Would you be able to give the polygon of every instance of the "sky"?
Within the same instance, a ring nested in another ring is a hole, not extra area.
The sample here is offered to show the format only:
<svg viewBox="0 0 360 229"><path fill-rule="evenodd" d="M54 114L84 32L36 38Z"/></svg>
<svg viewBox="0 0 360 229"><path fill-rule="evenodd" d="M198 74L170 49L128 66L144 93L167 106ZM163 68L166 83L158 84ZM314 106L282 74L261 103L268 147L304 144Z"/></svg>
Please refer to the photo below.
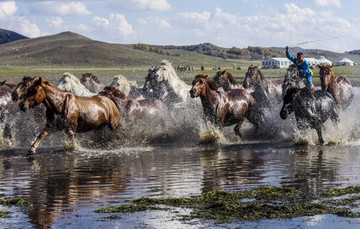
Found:
<svg viewBox="0 0 360 229"><path fill-rule="evenodd" d="M156 45L192 45L208 42L221 47L229 48L233 47L245 48L249 46L272 47L298 46L307 49L317 48L337 52L342 52L360 49L360 0L354 0L201 0L96 0L72 1L64 0L60 1L26 0L6 1L0 0L0 28L10 30L32 38L51 35L66 31L74 32L95 40L119 44L129 44L142 43Z"/></svg>

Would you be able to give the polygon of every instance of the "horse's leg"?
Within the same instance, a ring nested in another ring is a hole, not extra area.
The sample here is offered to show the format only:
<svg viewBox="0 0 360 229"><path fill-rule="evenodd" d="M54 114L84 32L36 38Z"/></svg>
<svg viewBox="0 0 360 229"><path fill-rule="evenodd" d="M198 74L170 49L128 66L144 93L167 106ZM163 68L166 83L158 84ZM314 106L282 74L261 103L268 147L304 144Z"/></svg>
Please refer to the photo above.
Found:
<svg viewBox="0 0 360 229"><path fill-rule="evenodd" d="M66 128L65 131L66 129L66 134L68 138L69 142L66 144L65 145L65 150L68 151L74 151L72 150L76 149L75 132L73 128Z"/></svg>
<svg viewBox="0 0 360 229"><path fill-rule="evenodd" d="M322 135L322 131L321 124L320 124L315 127L315 128L317 132L318 136L319 143L322 145L324 144L324 141Z"/></svg>
<svg viewBox="0 0 360 229"><path fill-rule="evenodd" d="M46 130L46 127L38 136L37 138L32 144L29 150L27 151L30 153L35 153L35 152L38 147L40 143L44 138L50 134L49 131Z"/></svg>
<svg viewBox="0 0 360 229"><path fill-rule="evenodd" d="M240 128L244 120L244 117L241 117L236 125L235 124L234 130L235 134L241 138L242 136L241 131L240 133Z"/></svg>

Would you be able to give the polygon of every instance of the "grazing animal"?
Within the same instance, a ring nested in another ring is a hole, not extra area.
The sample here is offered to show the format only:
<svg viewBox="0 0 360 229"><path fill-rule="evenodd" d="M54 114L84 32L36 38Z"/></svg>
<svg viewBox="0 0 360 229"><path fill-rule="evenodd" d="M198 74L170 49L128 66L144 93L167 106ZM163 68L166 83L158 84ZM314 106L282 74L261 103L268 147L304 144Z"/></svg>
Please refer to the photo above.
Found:
<svg viewBox="0 0 360 229"><path fill-rule="evenodd" d="M195 76L190 93L192 98L200 97L203 109L203 117L206 124L209 121L217 126L222 130L224 126L230 126L235 124L234 130L235 134L241 138L240 127L246 117L257 129L262 119L262 113L257 111L254 98L244 89L234 89L227 92L219 92L216 84L208 78L208 75L200 74Z"/></svg>
<svg viewBox="0 0 360 229"><path fill-rule="evenodd" d="M101 82L99 78L91 73L83 73L81 78L80 81L89 91L93 93L97 93L101 91L104 87L104 86Z"/></svg>
<svg viewBox="0 0 360 229"><path fill-rule="evenodd" d="M308 83L306 79L301 77L295 64L291 64L288 68L285 75L284 80L282 87L282 95L284 96L286 92L289 88L303 88L307 87Z"/></svg>
<svg viewBox="0 0 360 229"><path fill-rule="evenodd" d="M324 141L322 135L322 124L330 118L333 122L337 124L339 122L338 107L333 97L328 93L324 91L318 90L312 93L310 89L306 88L298 89L300 88L291 88L286 91L286 93L283 99L283 105L280 112L281 119L286 119L290 113L294 112L298 128L301 130L308 128L312 128L317 131L319 143L323 145Z"/></svg>
<svg viewBox="0 0 360 229"><path fill-rule="evenodd" d="M124 121L129 125L127 126L136 127L136 125L142 125L146 124L147 127L151 126L164 125L167 120L168 122L170 115L167 107L161 100L155 99L149 99L137 100L130 96L127 96L122 92L113 86L108 84L99 94L100 95L105 96L112 100L116 105L122 117L126 117Z"/></svg>
<svg viewBox="0 0 360 229"><path fill-rule="evenodd" d="M83 96L77 96L69 92L64 91L56 87L49 82L44 80L40 77L39 79L35 79L33 83L29 88L25 96L19 105L21 110L25 111L40 104L44 104L46 108L46 125L44 129L32 144L29 150L31 153L35 152L42 140L51 133L61 130L65 130L69 137L72 143L72 146L75 146L75 137L76 133L85 132L101 128L102 127L107 126L112 130L117 130L121 131L120 116L118 109L112 101L106 97L102 96L93 96L89 97Z"/></svg>
<svg viewBox="0 0 360 229"><path fill-rule="evenodd" d="M125 76L121 75L117 75L113 77L113 80L111 84L113 86L122 92L127 96L131 96L136 99L140 100L148 97L146 93L144 93L142 88L138 88L136 81L132 81L128 80Z"/></svg>
<svg viewBox="0 0 360 229"><path fill-rule="evenodd" d="M261 103L269 106L276 103L281 101L282 97L282 88L283 80L279 80L271 81L266 78L257 66L250 65L243 81L243 85L245 88L254 87L254 91L252 95L259 104Z"/></svg>
<svg viewBox="0 0 360 229"><path fill-rule="evenodd" d="M342 76L335 76L335 75L332 68L334 66L324 65L317 65L320 69L319 73L321 82L321 86L322 90L329 92L335 99L340 109L346 109L351 103L354 97L354 90L351 83L346 77Z"/></svg>
<svg viewBox="0 0 360 229"><path fill-rule="evenodd" d="M67 72L62 75L61 79L58 80L58 84L57 86L59 89L67 91L79 96L92 96L97 94L98 93L93 93L88 90L80 81L79 79L70 73Z"/></svg>
<svg viewBox="0 0 360 229"><path fill-rule="evenodd" d="M175 70L172 66L170 62L166 60L163 60L159 68L150 69L145 81L143 88L144 91L152 90L154 98L159 99L163 101L168 105L173 105L177 103L182 103L186 104L189 100L189 96L188 92L191 88L191 86L187 84L178 77Z"/></svg>

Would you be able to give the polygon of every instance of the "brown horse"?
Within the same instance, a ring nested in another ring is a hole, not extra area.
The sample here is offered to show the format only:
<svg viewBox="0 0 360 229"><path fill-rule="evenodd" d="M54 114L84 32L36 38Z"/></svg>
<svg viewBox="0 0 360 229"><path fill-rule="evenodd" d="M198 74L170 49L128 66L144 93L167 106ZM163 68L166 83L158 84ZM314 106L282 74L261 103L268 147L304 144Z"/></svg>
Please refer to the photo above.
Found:
<svg viewBox="0 0 360 229"><path fill-rule="evenodd" d="M261 119L262 121L262 112L256 112L256 107L254 98L249 93L243 89L234 89L227 92L219 92L216 84L209 79L207 75L200 74L195 76L190 92L191 98L200 97L203 108L204 120L206 124L206 120L216 125L222 130L224 126L230 126L236 124L234 128L235 134L241 137L240 129L245 117L257 128Z"/></svg>
<svg viewBox="0 0 360 229"><path fill-rule="evenodd" d="M25 95L19 106L21 110L25 111L40 104L44 104L46 108L46 125L43 131L38 135L37 139L33 142L29 151L31 153L35 152L41 142L45 137L54 132L65 129L72 143L73 148L75 145L75 134L78 133L97 129L104 126L108 126L112 130L121 130L120 117L119 111L111 100L103 96L95 96L87 97L77 96L71 93L59 89L53 85L49 81L45 81L40 77L39 79L35 79Z"/></svg>
<svg viewBox="0 0 360 229"><path fill-rule="evenodd" d="M104 87L104 85L103 85L98 77L91 73L83 73L81 78L80 81L89 91L93 93L97 93L101 91Z"/></svg>
<svg viewBox="0 0 360 229"><path fill-rule="evenodd" d="M22 81L18 83L16 87L15 88L12 93L12 97L13 101L17 101L23 99L23 98L26 94L28 89L33 83L36 77L24 76Z"/></svg>
<svg viewBox="0 0 360 229"><path fill-rule="evenodd" d="M263 101L261 102L263 103L265 99L267 105L278 103L280 103L282 99L282 88L283 80L277 80L271 81L266 78L257 66L255 66L251 65L250 67L249 65L245 78L243 82L243 85L245 88L254 87L254 93L252 94L257 102Z"/></svg>
<svg viewBox="0 0 360 229"><path fill-rule="evenodd" d="M118 109L121 114L125 119L127 126L136 127L136 125L144 125L149 126L150 124L156 127L158 125L164 125L166 121L168 121L170 116L168 109L164 102L158 99L149 99L137 100L131 96L127 96L122 92L118 89L111 85L106 85L99 95L105 96L112 100L116 105Z"/></svg>
<svg viewBox="0 0 360 229"><path fill-rule="evenodd" d="M317 65L320 69L319 73L320 77L322 90L329 92L335 99L340 109L346 109L351 103L353 99L354 95L354 91L351 83L346 77L342 76L335 76L335 75L332 68L334 66L324 65Z"/></svg>
<svg viewBox="0 0 360 229"><path fill-rule="evenodd" d="M236 82L236 81L232 74L226 70L219 70L214 77L213 80L218 86L223 88L225 92L226 91L227 91L235 89L244 89L248 91L250 93L254 91L254 87L245 88L244 86Z"/></svg>

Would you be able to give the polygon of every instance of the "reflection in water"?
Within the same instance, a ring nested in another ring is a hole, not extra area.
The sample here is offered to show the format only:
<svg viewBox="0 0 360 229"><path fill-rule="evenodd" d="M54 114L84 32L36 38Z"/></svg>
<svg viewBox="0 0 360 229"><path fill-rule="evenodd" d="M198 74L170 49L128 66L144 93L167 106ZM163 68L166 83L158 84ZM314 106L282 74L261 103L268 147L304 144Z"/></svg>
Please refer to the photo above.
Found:
<svg viewBox="0 0 360 229"><path fill-rule="evenodd" d="M277 186L290 186L312 195L317 195L325 189L355 185L360 185L360 148L358 124L354 124L357 115L349 115L360 111L357 104L343 114L341 125L335 129L327 128L325 138L331 140L329 144L322 146L312 144L300 146L295 144L282 132L274 133L274 138L263 140L246 138L241 141L237 140L227 143L202 146L197 144L199 138L193 134L200 129L194 125L194 119L184 132L178 132L173 138L174 144L146 144L139 146L124 147L108 150L82 149L78 152L65 152L56 148L46 148L46 146L61 147L56 136L48 140L44 148L40 148L38 153L31 157L25 157L26 150L13 147L7 150L0 151L0 193L22 197L33 203L33 208L25 209L0 207L0 210L10 211L10 219L0 219L0 225L6 227L72 227L93 228L98 226L107 227L147 227L157 225L155 221L160 222L160 228L173 226L177 228L190 226L184 222L174 219L178 213L148 212L124 216L117 220L103 220L104 215L93 213L96 209L105 206L122 204L129 200L142 197L183 197L196 196L212 190L224 190L232 192L248 190L268 185ZM325 217L321 220L313 218L308 220L291 219L297 226L318 220L322 226L337 223L333 216ZM290 223L279 220L271 223L281 226ZM352 137L342 141L345 132ZM177 113L178 118L185 114ZM193 126L196 131L189 131ZM181 130L181 125L175 130ZM284 127L280 125L274 127L280 128ZM205 227L205 223L199 223Z"/></svg>

